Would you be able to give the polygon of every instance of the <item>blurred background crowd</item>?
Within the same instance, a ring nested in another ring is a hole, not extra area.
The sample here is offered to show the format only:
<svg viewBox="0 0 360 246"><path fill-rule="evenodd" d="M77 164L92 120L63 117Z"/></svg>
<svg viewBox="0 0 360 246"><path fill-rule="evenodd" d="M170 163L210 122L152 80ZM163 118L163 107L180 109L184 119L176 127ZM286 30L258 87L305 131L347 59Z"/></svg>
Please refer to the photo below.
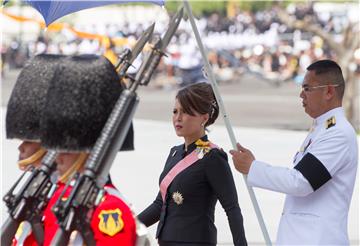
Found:
<svg viewBox="0 0 360 246"><path fill-rule="evenodd" d="M301 83L304 70L313 60L327 58L336 59L336 56L322 38L305 31L290 27L278 17L278 4L274 3L265 9L256 11L242 9L235 5L233 9L226 12L217 10L205 12L198 18L198 26L203 36L203 41L209 50L209 59L214 68L220 82L234 80L245 71L255 73L268 79L276 85L282 82L291 81ZM88 53L105 54L111 50L115 55L119 55L126 45L115 45L110 39L115 38L125 38L134 40L138 38L147 26L146 21L132 22L126 19L123 23L97 21L98 23L85 26L73 25L89 33L100 33L110 38L105 42L97 39L82 37L69 33L66 29L59 31L60 38L53 35L48 35L39 29L38 36L25 42L19 39L19 35L4 38L1 46L2 62L3 70L22 67L27 59L39 53L69 54L83 54ZM193 82L204 79L201 57L189 25L185 20L179 29L169 48L167 58L159 69L169 78L162 82L158 82L160 86ZM352 6L337 8L338 4L334 3L332 8L327 5L315 4L296 3L288 5L286 9L288 14L300 20L310 18L326 32L334 35L334 39L341 40L341 35L351 20L352 16L348 16ZM360 51L356 50L355 54L356 62L353 69L360 73ZM157 27L156 32L161 34L165 31L167 19L165 17L163 22ZM142 12L148 11L149 7L141 7L136 10Z"/></svg>
<svg viewBox="0 0 360 246"><path fill-rule="evenodd" d="M354 2L329 3L319 2L290 2L283 4L276 2L250 2L225 1L216 3L206 2L194 6L198 26L209 55L209 60L213 67L219 83L239 80L244 73L251 73L264 79L276 86L286 82L301 83L305 69L314 60L327 58L336 60L341 59L322 34L331 35L332 40L339 43L344 42L347 29L354 23L359 23L358 3ZM25 5L6 7L2 15L3 26L3 40L1 44L2 76L6 76L6 70L21 68L28 59L36 54L42 53L65 54L104 54L114 62L123 49L130 46L152 22L156 22L155 32L159 35L165 32L169 18L178 3L173 2L165 9L151 5L138 5L132 8L117 6L119 13L125 13L126 19L97 17L95 21L70 19L70 27L51 30L50 26L47 31L40 27L34 30L31 35L27 32L29 24L36 14L32 13L27 21L21 20L19 14L35 11ZM153 85L164 88L171 88L191 82L206 80L206 75L203 70L203 63L188 21L184 20L168 48L168 55L159 67ZM348 65L353 74L360 74L360 50L358 42ZM16 33L6 30L7 23L22 25ZM141 56L131 69L130 73L135 73L141 62ZM295 21L304 22L305 26L290 24ZM95 9L94 11L107 11L109 7ZM356 31L353 35L359 35L359 27L354 27Z"/></svg>

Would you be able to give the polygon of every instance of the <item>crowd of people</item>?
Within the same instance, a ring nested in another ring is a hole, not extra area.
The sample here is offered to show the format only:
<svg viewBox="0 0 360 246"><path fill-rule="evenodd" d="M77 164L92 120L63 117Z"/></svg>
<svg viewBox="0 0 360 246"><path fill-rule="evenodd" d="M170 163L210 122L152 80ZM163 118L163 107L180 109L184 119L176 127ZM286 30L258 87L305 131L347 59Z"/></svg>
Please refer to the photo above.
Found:
<svg viewBox="0 0 360 246"><path fill-rule="evenodd" d="M212 65L219 82L236 80L243 72L250 72L267 80L276 82L293 81L301 83L307 66L313 61L319 59L337 59L322 38L303 31L290 28L279 20L277 13L277 5L268 9L255 12L238 10L233 17L228 17L216 12L203 16L197 20L198 27L202 35L204 44L209 49L209 60ZM42 33L37 39L26 43L21 43L15 39L8 43L3 42L1 49L3 65L8 64L9 69L22 67L25 61L36 54L44 53L69 55L90 53L95 54L104 54L108 49L112 49L116 54L120 54L125 46L111 46L95 39L87 39L79 38L67 31L59 33L66 38L52 39ZM189 21L183 21L168 48L169 56L164 59L164 64L158 68L164 73L158 73L160 78L167 77L166 82L161 79L156 82L161 86L180 84L185 84L190 81L202 81L206 79L202 70L203 64L201 56L194 39ZM288 5L287 12L292 16L298 19L310 18L324 30L334 35L334 38L341 38L342 32L349 22L349 18L345 13L333 15L329 12L316 12L313 4L300 4L294 5ZM130 23L126 22L121 24L102 24L86 27L90 33L101 33L106 35L110 38L119 37L131 39L137 39L146 28L148 23ZM167 24L161 22L155 31L160 34L165 32Z"/></svg>

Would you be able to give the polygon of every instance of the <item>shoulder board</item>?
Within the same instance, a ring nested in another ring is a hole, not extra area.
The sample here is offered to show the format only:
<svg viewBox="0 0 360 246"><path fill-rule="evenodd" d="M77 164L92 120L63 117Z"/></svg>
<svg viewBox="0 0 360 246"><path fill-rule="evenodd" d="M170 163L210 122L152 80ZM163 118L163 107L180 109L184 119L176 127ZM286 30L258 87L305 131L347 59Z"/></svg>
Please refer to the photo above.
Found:
<svg viewBox="0 0 360 246"><path fill-rule="evenodd" d="M327 120L326 123L326 129L328 129L336 125L336 120L334 116L333 116Z"/></svg>

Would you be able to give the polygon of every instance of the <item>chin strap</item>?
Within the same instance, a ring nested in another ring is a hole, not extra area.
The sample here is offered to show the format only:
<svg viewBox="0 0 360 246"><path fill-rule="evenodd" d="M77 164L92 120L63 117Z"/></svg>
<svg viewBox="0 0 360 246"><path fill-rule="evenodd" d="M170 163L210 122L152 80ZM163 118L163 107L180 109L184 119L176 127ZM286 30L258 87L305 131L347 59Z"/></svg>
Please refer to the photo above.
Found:
<svg viewBox="0 0 360 246"><path fill-rule="evenodd" d="M34 154L27 158L19 161L18 164L19 168L22 169L23 169L39 160L46 154L47 150L44 148L40 148L39 150L34 153Z"/></svg>
<svg viewBox="0 0 360 246"><path fill-rule="evenodd" d="M88 156L88 154L84 152L81 152L79 156L75 162L73 164L59 179L60 182L67 183L68 179L77 171L81 168L82 168Z"/></svg>

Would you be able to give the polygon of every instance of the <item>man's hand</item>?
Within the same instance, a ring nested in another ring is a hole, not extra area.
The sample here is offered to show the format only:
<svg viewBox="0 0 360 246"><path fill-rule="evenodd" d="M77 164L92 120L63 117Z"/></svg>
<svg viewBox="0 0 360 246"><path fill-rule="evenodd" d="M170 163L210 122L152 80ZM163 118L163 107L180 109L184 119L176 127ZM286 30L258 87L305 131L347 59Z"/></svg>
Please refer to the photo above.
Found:
<svg viewBox="0 0 360 246"><path fill-rule="evenodd" d="M244 174L248 174L249 172L250 167L255 158L251 151L243 147L238 143L237 142L237 146L238 150L230 150L230 154L232 155L233 162L236 169L240 172Z"/></svg>

